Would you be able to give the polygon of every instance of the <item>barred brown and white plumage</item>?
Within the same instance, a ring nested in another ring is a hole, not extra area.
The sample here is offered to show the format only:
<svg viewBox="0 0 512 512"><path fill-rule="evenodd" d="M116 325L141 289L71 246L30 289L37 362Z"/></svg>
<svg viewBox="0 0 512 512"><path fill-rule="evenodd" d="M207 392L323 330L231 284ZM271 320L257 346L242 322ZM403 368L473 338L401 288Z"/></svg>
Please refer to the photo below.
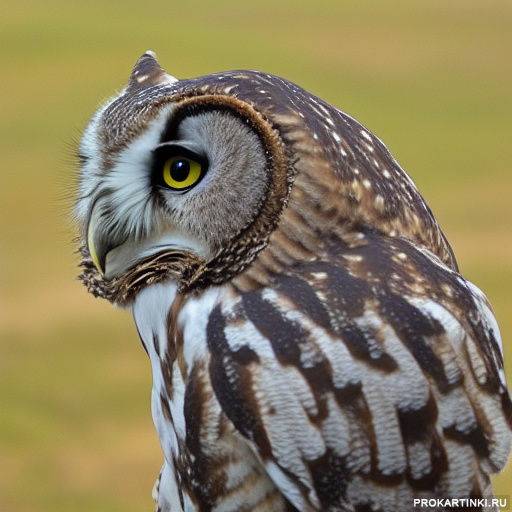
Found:
<svg viewBox="0 0 512 512"><path fill-rule="evenodd" d="M152 414L166 459L154 491L158 511L279 511L409 511L415 498L493 497L489 476L505 467L511 446L512 407L504 376L500 334L490 306L483 293L459 274L455 257L430 208L381 141L355 120L283 78L252 71L234 71L179 81L163 72L151 51L140 57L125 88L96 113L82 137L79 195L75 211L80 226L81 278L90 292L132 312L153 369Z"/></svg>

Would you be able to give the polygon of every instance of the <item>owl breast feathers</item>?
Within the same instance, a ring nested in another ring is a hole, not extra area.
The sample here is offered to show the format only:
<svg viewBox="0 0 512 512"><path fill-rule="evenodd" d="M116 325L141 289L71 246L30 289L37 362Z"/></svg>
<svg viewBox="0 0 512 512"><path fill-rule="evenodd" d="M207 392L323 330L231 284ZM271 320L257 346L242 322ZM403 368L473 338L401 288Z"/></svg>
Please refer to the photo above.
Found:
<svg viewBox="0 0 512 512"><path fill-rule="evenodd" d="M416 499L475 499L475 510L495 510L489 476L505 467L511 444L512 408L505 381L499 330L485 295L458 273L456 259L431 210L382 142L354 119L286 80L256 71L234 71L179 81L162 71L151 51L140 57L125 88L93 115L80 144L81 169L75 214L80 228L81 278L90 292L132 312L153 370L152 414L166 460L154 489L157 511L411 511ZM443 502L430 509L445 510Z"/></svg>

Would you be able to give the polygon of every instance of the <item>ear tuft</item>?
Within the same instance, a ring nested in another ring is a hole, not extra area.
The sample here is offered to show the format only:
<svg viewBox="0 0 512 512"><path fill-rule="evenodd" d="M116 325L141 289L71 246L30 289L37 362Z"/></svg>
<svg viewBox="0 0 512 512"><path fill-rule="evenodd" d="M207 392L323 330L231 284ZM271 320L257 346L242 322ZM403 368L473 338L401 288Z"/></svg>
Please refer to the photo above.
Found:
<svg viewBox="0 0 512 512"><path fill-rule="evenodd" d="M162 69L157 60L155 52L150 51L146 51L138 60L135 65L130 76L127 88L127 90L132 92L156 85L175 82L177 79L169 75Z"/></svg>

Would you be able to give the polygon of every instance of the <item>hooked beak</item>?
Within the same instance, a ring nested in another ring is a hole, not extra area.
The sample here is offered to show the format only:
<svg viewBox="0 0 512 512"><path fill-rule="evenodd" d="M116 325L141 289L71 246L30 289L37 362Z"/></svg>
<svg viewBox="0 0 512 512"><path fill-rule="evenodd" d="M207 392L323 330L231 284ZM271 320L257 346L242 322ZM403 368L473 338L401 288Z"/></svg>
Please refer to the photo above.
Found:
<svg viewBox="0 0 512 512"><path fill-rule="evenodd" d="M102 224L102 217L99 208L93 208L89 221L87 231L87 243L88 249L94 264L97 269L102 276L106 276L106 261L107 255L110 251L124 242L124 240L116 240L112 232L106 229Z"/></svg>
<svg viewBox="0 0 512 512"><path fill-rule="evenodd" d="M176 251L191 252L203 259L209 258L211 255L206 245L196 238L182 232L174 226L167 225L140 238L132 236L127 232L119 232L105 216L105 211L97 201L92 209L87 228L87 247L93 262L99 273L107 279L120 275L142 259L157 253L171 249Z"/></svg>
<svg viewBox="0 0 512 512"><path fill-rule="evenodd" d="M105 268L106 252L102 245L104 244L97 243L101 241L95 235L96 231L93 225L90 222L89 224L87 236L87 243L89 252L92 258L94 264L97 269L103 277L105 273Z"/></svg>

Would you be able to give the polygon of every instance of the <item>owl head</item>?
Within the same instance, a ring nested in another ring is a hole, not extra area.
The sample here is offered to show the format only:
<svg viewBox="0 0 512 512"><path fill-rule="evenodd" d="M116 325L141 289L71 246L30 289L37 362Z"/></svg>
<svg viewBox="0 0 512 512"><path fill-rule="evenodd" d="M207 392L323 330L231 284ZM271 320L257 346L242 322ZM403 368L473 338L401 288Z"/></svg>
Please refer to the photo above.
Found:
<svg viewBox="0 0 512 512"><path fill-rule="evenodd" d="M416 188L379 139L352 118L294 84L272 75L251 71L233 71L180 81L164 72L151 51L139 58L124 89L95 113L83 135L79 150L81 164L78 197L75 208L83 270L82 279L92 293L122 304L143 286L165 279L175 279L183 291L228 281L252 268L251 280L266 279L262 274L303 259L312 259L327 247L330 233L341 232L354 241L364 229L378 230L387 235L406 237L424 246L453 268L456 261L435 219ZM265 272L257 264L265 262Z"/></svg>

